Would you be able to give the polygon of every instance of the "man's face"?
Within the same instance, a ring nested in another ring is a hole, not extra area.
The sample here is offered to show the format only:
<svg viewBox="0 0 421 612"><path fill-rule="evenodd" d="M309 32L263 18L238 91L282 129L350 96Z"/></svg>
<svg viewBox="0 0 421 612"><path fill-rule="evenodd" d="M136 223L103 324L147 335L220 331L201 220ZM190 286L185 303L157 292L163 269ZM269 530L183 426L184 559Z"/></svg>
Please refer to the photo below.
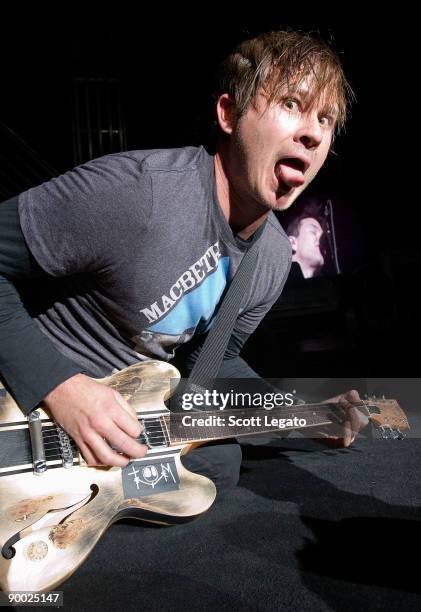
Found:
<svg viewBox="0 0 421 612"><path fill-rule="evenodd" d="M320 241L323 231L319 222L313 218L305 218L300 221L298 236L290 236L290 240L294 253L293 260L299 262L306 270L311 269L315 269L322 266L324 262L323 256L320 250Z"/></svg>
<svg viewBox="0 0 421 612"><path fill-rule="evenodd" d="M230 133L228 167L229 178L232 186L240 198L253 201L267 208L281 210L286 210L314 178L324 162L330 149L335 123L335 115L322 110L322 101L318 104L310 104L306 97L307 87L305 83L301 86L301 94L294 94L277 103L268 104L267 98L262 92L258 93L254 102L238 120Z"/></svg>

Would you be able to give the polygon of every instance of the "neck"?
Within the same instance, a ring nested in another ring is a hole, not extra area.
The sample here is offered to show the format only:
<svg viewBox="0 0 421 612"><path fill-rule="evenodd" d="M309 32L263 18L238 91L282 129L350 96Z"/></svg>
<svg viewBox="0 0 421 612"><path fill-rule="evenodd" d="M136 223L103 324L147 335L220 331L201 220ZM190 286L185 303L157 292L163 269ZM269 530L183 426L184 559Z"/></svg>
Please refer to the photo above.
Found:
<svg viewBox="0 0 421 612"><path fill-rule="evenodd" d="M174 413L165 417L170 445L216 440L226 438L302 429L319 427L329 425L338 420L334 415L337 411L339 405L332 403L297 405L289 407L275 408L270 410L245 408L219 411L209 411Z"/></svg>
<svg viewBox="0 0 421 612"><path fill-rule="evenodd" d="M317 269L317 267L312 266L303 261L300 261L294 254L292 257L292 261L296 262L299 264L303 274L304 278L310 278L314 276Z"/></svg>
<svg viewBox="0 0 421 612"><path fill-rule="evenodd" d="M218 200L224 215L232 230L242 238L246 240L251 237L268 216L269 211L260 204L250 198L242 197L241 193L234 188L234 182L230 179L227 161L227 156L222 145L215 155L214 160L216 187Z"/></svg>

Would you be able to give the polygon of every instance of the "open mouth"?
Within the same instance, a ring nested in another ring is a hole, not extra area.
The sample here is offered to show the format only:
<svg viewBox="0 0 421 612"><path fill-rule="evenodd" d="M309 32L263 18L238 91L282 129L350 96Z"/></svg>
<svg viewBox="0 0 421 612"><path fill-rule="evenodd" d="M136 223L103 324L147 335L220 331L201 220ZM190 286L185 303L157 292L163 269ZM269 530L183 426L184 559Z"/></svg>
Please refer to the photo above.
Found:
<svg viewBox="0 0 421 612"><path fill-rule="evenodd" d="M278 181L280 189L286 188L290 189L301 186L305 183L305 179L304 175L309 166L309 161L304 158L292 156L288 156L280 159L277 162L274 169L275 176Z"/></svg>
<svg viewBox="0 0 421 612"><path fill-rule="evenodd" d="M281 163L291 168L295 169L304 174L305 170L306 170L305 163L303 160L296 157L287 157L282 159L277 163Z"/></svg>
<svg viewBox="0 0 421 612"><path fill-rule="evenodd" d="M288 185L285 184L282 180L278 179L277 198L281 197L291 192L292 192L293 188Z"/></svg>

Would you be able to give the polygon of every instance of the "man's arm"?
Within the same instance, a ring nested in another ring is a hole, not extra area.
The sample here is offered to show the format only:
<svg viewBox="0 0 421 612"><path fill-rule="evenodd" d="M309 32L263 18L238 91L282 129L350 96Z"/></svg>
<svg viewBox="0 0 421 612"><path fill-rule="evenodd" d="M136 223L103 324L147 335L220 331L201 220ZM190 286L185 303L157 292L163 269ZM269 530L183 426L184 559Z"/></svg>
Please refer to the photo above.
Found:
<svg viewBox="0 0 421 612"><path fill-rule="evenodd" d="M37 406L47 394L59 384L82 370L78 365L65 357L41 331L36 323L25 309L19 295L15 283L27 279L39 278L47 275L38 265L26 246L19 221L16 197L0 204L0 373L5 385L22 410L27 413Z"/></svg>
<svg viewBox="0 0 421 612"><path fill-rule="evenodd" d="M0 204L0 374L6 387L24 412L28 413L43 400L53 416L75 440L88 464L102 464L123 466L128 463L128 459L111 450L106 441L118 448L128 456L141 457L145 456L146 448L132 439L140 435L141 429L133 409L118 393L82 374L79 366L64 356L42 332L24 307L16 287L16 283L46 275L34 259L27 246L21 229L17 207L18 197Z"/></svg>

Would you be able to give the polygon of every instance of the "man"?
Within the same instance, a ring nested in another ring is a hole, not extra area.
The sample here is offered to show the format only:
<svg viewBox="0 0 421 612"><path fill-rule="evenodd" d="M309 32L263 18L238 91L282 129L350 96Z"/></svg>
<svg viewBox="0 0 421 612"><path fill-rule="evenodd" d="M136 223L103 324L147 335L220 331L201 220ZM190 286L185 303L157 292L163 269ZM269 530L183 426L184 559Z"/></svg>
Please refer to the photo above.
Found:
<svg viewBox="0 0 421 612"><path fill-rule="evenodd" d="M234 329L219 377L257 376L238 355L243 345L280 293L290 268L290 243L271 211L287 209L315 176L327 157L335 131L344 123L349 89L336 55L322 42L295 32L273 32L243 43L224 61L215 105L220 138L213 156L202 147L171 150L134 151L98 158L0 205L0 371L5 384L25 413L30 411L41 401L76 442L88 464L127 465L128 457L143 458L147 449L135 440L141 430L132 408L118 393L92 380L88 375L100 377L148 357L170 360L177 346L188 347L185 363L188 370L197 356L227 284L232 278L255 230L266 221L260 244L258 266ZM230 486L238 480L241 453L236 443L230 443L199 448L185 458L186 467L212 477L219 489ZM347 446L361 427L360 413L348 402L358 398L353 391L341 397L349 413L344 440ZM31 292L29 280L35 280L37 288Z"/></svg>
<svg viewBox="0 0 421 612"><path fill-rule="evenodd" d="M324 258L320 248L320 241L324 233L318 217L317 211L312 209L310 206L305 206L299 215L290 222L286 229L292 248L292 263L296 262L300 268L303 278L310 278L318 274L324 263Z"/></svg>

